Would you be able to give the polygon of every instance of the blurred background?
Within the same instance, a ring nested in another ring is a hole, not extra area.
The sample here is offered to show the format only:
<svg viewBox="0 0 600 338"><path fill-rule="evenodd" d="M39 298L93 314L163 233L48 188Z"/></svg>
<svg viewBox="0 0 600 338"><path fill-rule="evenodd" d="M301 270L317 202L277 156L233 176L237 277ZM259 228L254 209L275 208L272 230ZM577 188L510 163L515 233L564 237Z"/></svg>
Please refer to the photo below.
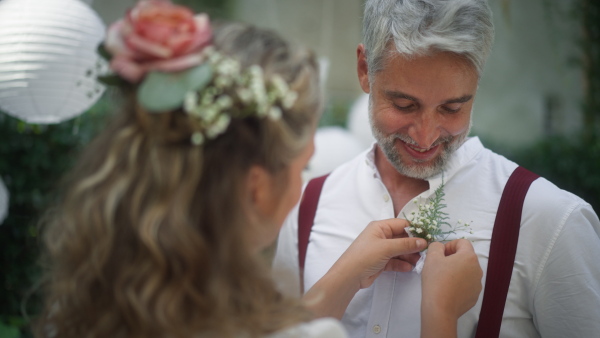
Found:
<svg viewBox="0 0 600 338"><path fill-rule="evenodd" d="M55 190L62 174L71 166L79 151L92 139L119 102L115 94L97 84L93 79L105 66L94 52L107 25L118 19L135 0L0 0L0 338L29 337L28 316L35 317L39 301L32 290L35 286L39 269L37 262L39 241L36 223L41 213L56 194ZM600 0L490 0L496 29L496 38L492 54L486 66L474 107L472 134L480 137L485 145L585 199L599 212L600 204ZM362 0L180 0L174 1L208 13L214 18L241 21L276 30L284 36L314 49L320 59L327 103L316 137L317 151L304 174L306 179L325 173L367 148L372 142L366 110L367 98L361 91L356 78L355 51L361 37ZM54 30L69 33L53 34L45 25L51 25Z"/></svg>

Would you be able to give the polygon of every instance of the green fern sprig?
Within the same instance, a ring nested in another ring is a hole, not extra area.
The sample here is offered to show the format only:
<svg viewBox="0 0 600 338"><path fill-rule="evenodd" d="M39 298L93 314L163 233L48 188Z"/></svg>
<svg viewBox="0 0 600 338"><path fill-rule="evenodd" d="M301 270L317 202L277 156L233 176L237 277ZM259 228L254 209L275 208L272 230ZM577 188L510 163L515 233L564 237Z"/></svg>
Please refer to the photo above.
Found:
<svg viewBox="0 0 600 338"><path fill-rule="evenodd" d="M405 217L409 222L408 231L415 237L422 238L426 240L430 243L434 241L446 241L451 234L455 234L459 231L466 230L470 231L471 223L464 223L459 219L457 226L453 227L448 222L449 216L444 210L447 206L444 202L445 193L444 190L445 185L442 177L442 184L435 190L433 198L429 199L425 204L419 204L417 200L413 202L418 205L418 212L411 212L411 217Z"/></svg>

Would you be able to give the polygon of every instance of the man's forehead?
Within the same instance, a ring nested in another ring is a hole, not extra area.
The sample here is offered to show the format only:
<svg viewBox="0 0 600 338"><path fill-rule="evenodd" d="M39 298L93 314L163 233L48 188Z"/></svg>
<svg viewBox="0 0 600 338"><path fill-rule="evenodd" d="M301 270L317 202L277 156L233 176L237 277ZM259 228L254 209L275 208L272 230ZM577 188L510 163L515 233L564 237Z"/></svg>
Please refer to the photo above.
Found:
<svg viewBox="0 0 600 338"><path fill-rule="evenodd" d="M392 99L403 99L418 102L421 100L417 97L400 91L390 90L384 90L384 95ZM447 98L443 103L464 103L469 101L473 98L474 94L465 94L455 97Z"/></svg>
<svg viewBox="0 0 600 338"><path fill-rule="evenodd" d="M441 57L447 60L449 60L454 67L458 67L462 69L466 72L471 72L475 74L479 77L476 66L466 55L453 52L431 49L421 51L411 54L407 54L398 52L393 45L387 47L381 70L378 72L384 72L395 65L400 64L408 65L422 63L431 64L432 61Z"/></svg>

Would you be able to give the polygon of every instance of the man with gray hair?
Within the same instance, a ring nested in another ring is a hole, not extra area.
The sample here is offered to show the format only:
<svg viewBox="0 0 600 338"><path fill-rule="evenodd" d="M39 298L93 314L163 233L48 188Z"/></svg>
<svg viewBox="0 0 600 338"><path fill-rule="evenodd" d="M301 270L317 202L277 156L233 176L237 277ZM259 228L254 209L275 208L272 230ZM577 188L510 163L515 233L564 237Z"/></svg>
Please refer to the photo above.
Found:
<svg viewBox="0 0 600 338"><path fill-rule="evenodd" d="M472 241L482 267L488 273L484 278L485 288L476 305L458 320L458 337L471 337L484 326L481 319L488 314L486 302L498 313L499 332L486 336L517 337L596 337L600 330L600 221L589 204L542 178L535 179L528 189L521 187L522 201L503 209L505 188L515 172L522 173L518 165L484 147L477 137L468 137L471 124L471 112L480 77L491 48L494 34L490 10L485 0L366 0L364 16L363 43L357 47L357 67L360 86L370 95L369 110L371 126L377 142L367 151L333 171L324 181L316 205L316 213L310 217L307 244L298 235L298 207L289 215L280 235L274 265L277 271L295 270L305 291L321 278L370 221L404 216L419 211L416 202L429 199L443 183L448 224L456 224L460 218L472 222L470 232L458 231L448 239L464 237ZM397 257L407 265L407 272L383 272L371 287L359 291L349 305L342 321L352 337L418 337L421 331L420 318L429 314L420 312L421 278L418 271L410 270L419 257ZM506 231L505 215L521 207L515 222L516 238L503 243L497 239L496 232ZM506 280L506 293L500 302L491 297L503 294L501 288L490 287L497 280ZM492 259L508 260L508 272L501 273ZM503 250L511 245L516 249L514 261Z"/></svg>

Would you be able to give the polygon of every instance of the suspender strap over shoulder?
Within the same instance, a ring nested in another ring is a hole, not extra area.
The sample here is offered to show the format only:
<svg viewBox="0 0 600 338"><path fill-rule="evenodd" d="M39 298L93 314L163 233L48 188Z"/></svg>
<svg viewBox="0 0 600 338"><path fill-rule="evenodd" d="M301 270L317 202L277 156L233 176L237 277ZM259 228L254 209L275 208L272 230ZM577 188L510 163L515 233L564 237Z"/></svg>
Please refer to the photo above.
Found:
<svg viewBox="0 0 600 338"><path fill-rule="evenodd" d="M326 179L329 174L310 180L305 189L299 206L298 227L298 248L299 270L302 276L303 274L307 248L311 231L314 221L322 188Z"/></svg>
<svg viewBox="0 0 600 338"><path fill-rule="evenodd" d="M493 228L482 306L475 338L489 338L498 337L510 282L512 274L518 241L524 199L532 182L536 180L539 176L521 167L517 167L510 177L503 191Z"/></svg>

